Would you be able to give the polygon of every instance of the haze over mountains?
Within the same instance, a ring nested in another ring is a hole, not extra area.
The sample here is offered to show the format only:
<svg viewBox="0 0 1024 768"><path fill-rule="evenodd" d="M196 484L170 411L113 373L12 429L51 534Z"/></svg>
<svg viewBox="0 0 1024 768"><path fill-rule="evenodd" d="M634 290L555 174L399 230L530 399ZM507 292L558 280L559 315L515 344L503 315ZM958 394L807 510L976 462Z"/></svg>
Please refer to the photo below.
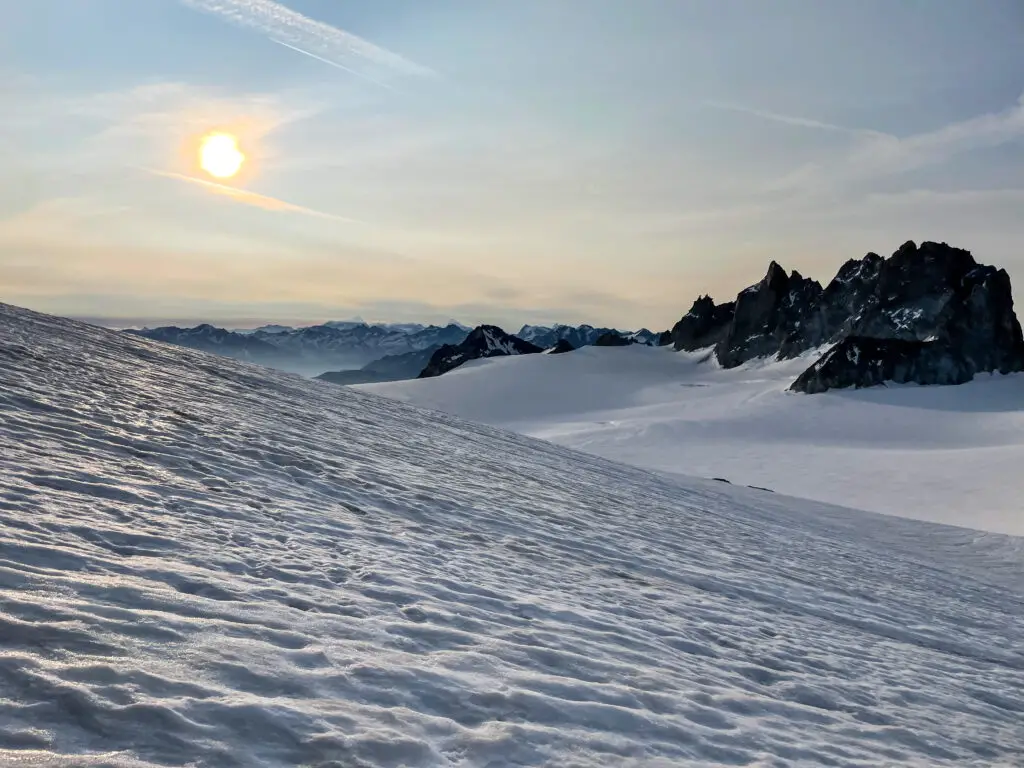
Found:
<svg viewBox="0 0 1024 768"><path fill-rule="evenodd" d="M369 324L356 321L340 321L299 328L273 326L247 331L231 331L206 324L191 328L166 327L125 331L135 335L201 350L309 376L314 376L334 369L356 369L388 355L401 355L464 340L468 329L453 322L445 326Z"/></svg>
<svg viewBox="0 0 1024 768"><path fill-rule="evenodd" d="M188 329L172 327L126 331L134 334L322 378L340 384L370 383L441 375L470 360L510 354L532 354L555 349L562 354L584 346L671 345L677 350L711 349L718 364L729 369L758 358L790 359L817 349L815 362L797 377L792 388L809 394L835 388L874 386L889 381L952 385L969 381L979 372L1008 373L1024 369L1024 337L1014 311L1009 275L1002 269L978 263L969 251L940 243L907 241L887 259L874 253L845 262L826 287L772 261L764 278L740 292L734 301L718 304L709 296L700 296L673 329L658 334L645 328L631 333L588 325L522 326L515 336L495 326L483 325L473 329L453 322L446 326L368 324L357 319L301 328L271 326L245 331L230 331L209 325Z"/></svg>
<svg viewBox="0 0 1024 768"><path fill-rule="evenodd" d="M333 321L318 325L295 328L290 326L270 325L252 329L229 330L208 324L187 328L172 326L124 330L131 334L310 376L326 374L325 379L345 383L387 380L391 378L414 378L422 371L432 355L442 346L462 344L472 329L454 321L445 326L414 324L367 323L360 320ZM614 329L588 326L555 325L551 326L524 326L517 338L545 349L564 339L576 347L594 343L607 334L621 335L639 343L654 343L659 336L645 329L635 332L621 332Z"/></svg>

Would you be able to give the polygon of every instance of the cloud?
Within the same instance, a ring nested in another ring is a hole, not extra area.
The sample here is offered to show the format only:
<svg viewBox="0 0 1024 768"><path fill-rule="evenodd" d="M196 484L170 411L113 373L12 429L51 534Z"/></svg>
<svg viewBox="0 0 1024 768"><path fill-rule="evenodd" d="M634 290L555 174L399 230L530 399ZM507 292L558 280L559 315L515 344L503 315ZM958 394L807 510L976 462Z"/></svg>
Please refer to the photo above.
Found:
<svg viewBox="0 0 1024 768"><path fill-rule="evenodd" d="M183 174L146 168L140 168L146 173L195 185L208 190L213 193L227 197L237 202L270 211L287 212L353 224L367 224L360 220L341 216L298 205L273 197L260 194L204 179Z"/></svg>
<svg viewBox="0 0 1024 768"><path fill-rule="evenodd" d="M706 102L705 106L715 109L739 113L796 127L807 128L859 136L886 136L883 133L867 129L851 128L804 117L788 115L726 102Z"/></svg>
<svg viewBox="0 0 1024 768"><path fill-rule="evenodd" d="M337 27L315 20L272 0L179 0L185 5L206 13L218 16L234 24L258 31L274 42L331 65L378 82L379 78L365 70L368 65L373 73L436 77L435 72Z"/></svg>
<svg viewBox="0 0 1024 768"><path fill-rule="evenodd" d="M834 161L804 165L771 184L767 191L793 191L815 193L824 188L865 182L942 164L959 155L981 149L996 147L1024 139L1024 95L1015 104L1001 111L984 114L943 126L934 130L903 137L882 133L865 136Z"/></svg>

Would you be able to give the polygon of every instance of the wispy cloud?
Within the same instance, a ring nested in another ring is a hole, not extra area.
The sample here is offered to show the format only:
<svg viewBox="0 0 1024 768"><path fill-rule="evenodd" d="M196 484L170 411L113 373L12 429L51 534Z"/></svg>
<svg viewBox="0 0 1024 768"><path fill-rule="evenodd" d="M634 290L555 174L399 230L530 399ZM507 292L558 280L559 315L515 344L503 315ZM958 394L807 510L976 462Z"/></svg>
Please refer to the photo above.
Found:
<svg viewBox="0 0 1024 768"><path fill-rule="evenodd" d="M313 217L361 225L367 223L360 220L337 215L295 204L270 196L260 194L193 176L167 171L145 168L140 168L146 173L195 185L206 189L215 194L225 196L237 202L270 211L295 213Z"/></svg>
<svg viewBox="0 0 1024 768"><path fill-rule="evenodd" d="M979 115L931 130L903 137L882 133L874 133L862 137L833 160L801 166L771 184L767 191L792 191L814 193L825 187L836 187L866 182L943 164L960 155L981 149L996 147L1024 139L1024 95L1015 104L1003 110Z"/></svg>
<svg viewBox="0 0 1024 768"><path fill-rule="evenodd" d="M806 128L846 134L856 136L885 136L884 133L868 129L852 128L805 117L789 115L771 111L754 108L738 104L712 101L706 102L705 106L715 109L739 113L766 120L796 127Z"/></svg>
<svg viewBox="0 0 1024 768"><path fill-rule="evenodd" d="M331 65L382 84L382 75L387 73L418 76L436 76L435 72L342 29L304 15L272 0L179 0L185 5L222 18L234 24L255 30L278 44Z"/></svg>

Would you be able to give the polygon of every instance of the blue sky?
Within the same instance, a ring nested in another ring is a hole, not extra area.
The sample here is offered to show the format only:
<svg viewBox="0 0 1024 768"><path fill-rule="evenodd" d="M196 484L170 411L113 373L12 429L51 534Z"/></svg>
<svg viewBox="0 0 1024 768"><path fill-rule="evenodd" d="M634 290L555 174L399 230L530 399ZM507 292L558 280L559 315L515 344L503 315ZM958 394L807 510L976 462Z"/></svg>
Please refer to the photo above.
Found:
<svg viewBox="0 0 1024 768"><path fill-rule="evenodd" d="M847 3L810 0L407 0L0 0L0 268L0 300L64 314L132 320L313 321L357 315L373 320L558 321L668 328L701 292L725 299L761 276L770 258L826 282L844 260L872 250L887 254L907 239L948 240L1024 279L1024 7L1018 0L863 0ZM195 147L202 136L217 129L237 134L249 161L229 189L213 186L196 166Z"/></svg>

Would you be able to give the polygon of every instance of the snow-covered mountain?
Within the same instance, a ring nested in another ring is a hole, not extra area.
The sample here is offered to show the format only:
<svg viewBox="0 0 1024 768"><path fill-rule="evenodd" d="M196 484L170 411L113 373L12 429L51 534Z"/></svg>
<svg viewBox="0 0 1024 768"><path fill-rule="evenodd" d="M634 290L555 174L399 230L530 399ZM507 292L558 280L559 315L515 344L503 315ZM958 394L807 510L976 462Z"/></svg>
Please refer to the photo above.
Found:
<svg viewBox="0 0 1024 768"><path fill-rule="evenodd" d="M576 326L561 324L557 324L550 326L532 325L526 324L515 335L520 338L544 349L552 348L561 340L565 340L576 348L594 344L601 335L610 332L619 332L614 329L608 328L598 328L585 324Z"/></svg>
<svg viewBox="0 0 1024 768"><path fill-rule="evenodd" d="M499 327L490 325L481 325L471 331L462 342L455 344L446 344L437 349L419 375L420 379L440 376L470 361L495 357L534 354L542 352L542 348L518 337L507 333Z"/></svg>
<svg viewBox="0 0 1024 768"><path fill-rule="evenodd" d="M205 325L190 329L167 327L127 332L153 339L312 376L334 369L355 369L386 356L402 355L446 344L457 344L467 336L467 329L455 323L444 326L366 324L358 319L298 328L274 326L243 332L226 330Z"/></svg>
<svg viewBox="0 0 1024 768"><path fill-rule="evenodd" d="M837 391L811 396L786 391L795 377L811 363L815 353L782 362L754 361L726 370L708 358L710 351L690 353L636 345L624 348L586 347L564 355L544 355L471 362L437 379L368 386L370 391L523 433L652 470L725 478L737 483L768 487L780 492L887 513L1024 535L1019 467L1024 466L1024 374L984 375L959 387L894 386L870 390Z"/></svg>
<svg viewBox="0 0 1024 768"><path fill-rule="evenodd" d="M217 357L0 305L0 582L3 685L0 762L46 766L468 766L1012 765L1024 750L1020 720L1024 691L1024 580L1019 539L860 513L714 482L659 476L449 416ZM665 352L632 347L469 363L472 367Z"/></svg>

